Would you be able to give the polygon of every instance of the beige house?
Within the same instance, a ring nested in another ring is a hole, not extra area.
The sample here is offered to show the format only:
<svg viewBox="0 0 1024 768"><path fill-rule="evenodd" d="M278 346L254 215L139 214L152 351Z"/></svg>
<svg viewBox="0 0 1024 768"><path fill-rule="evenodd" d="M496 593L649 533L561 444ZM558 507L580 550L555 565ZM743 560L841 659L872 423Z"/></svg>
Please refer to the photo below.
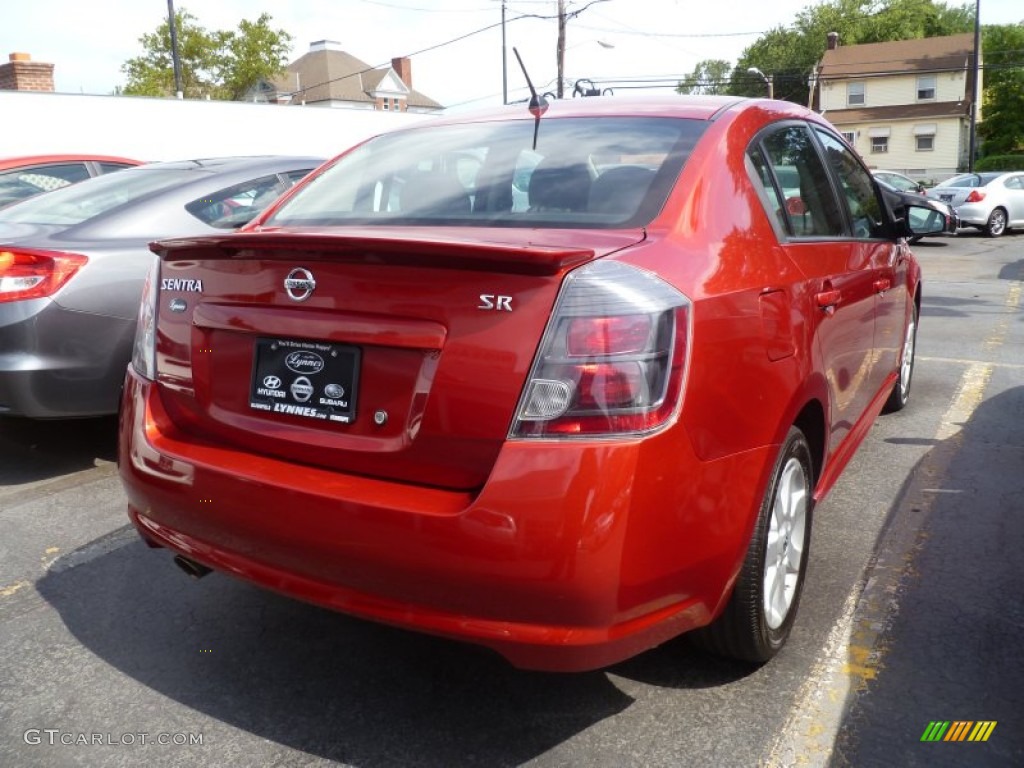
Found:
<svg viewBox="0 0 1024 768"><path fill-rule="evenodd" d="M261 82L243 98L247 101L263 101L273 103L387 111L428 113L442 111L442 105L412 87L412 63L408 57L393 58L390 66L373 67L342 49L339 43L329 40L321 40L311 44L308 52L287 66L283 76L272 82Z"/></svg>
<svg viewBox="0 0 1024 768"><path fill-rule="evenodd" d="M895 170L917 179L941 180L967 168L970 142L974 36L970 34L848 46L840 46L834 32L819 66L817 100L820 111L844 135L871 168ZM980 105L976 119L981 120Z"/></svg>

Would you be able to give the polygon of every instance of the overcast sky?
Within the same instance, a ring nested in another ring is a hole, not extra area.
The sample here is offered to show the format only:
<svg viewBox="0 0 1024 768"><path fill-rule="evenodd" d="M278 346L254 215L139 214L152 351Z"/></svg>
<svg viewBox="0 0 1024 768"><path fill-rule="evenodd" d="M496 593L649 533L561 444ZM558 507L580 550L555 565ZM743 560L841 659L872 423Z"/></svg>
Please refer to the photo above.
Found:
<svg viewBox="0 0 1024 768"><path fill-rule="evenodd" d="M412 55L413 85L445 106L461 109L502 103L501 0L218 0L214 2L175 0L175 8L189 10L206 29L233 29L242 18L254 20L264 11L272 15L274 25L293 35L292 59L304 54L314 40L335 39L348 52L371 65L387 64L393 56ZM702 59L723 58L735 62L745 47L770 28L791 23L798 11L818 3L798 0L599 0L568 23L565 74L568 79L589 78L601 87L614 78L682 78ZM155 29L167 15L167 0L0 0L0 61L13 51L29 53L34 60L55 63L56 90L73 93L109 93L124 82L121 63L143 52L137 38ZM551 90L556 72L556 20L515 18L524 14L554 16L556 0L506 0L509 100L525 96L525 84L511 49L517 46L538 89ZM981 0L982 24L1016 23L1024 19L1023 0ZM425 53L420 51L490 26L494 27ZM567 1L569 12L585 7L588 0ZM616 92L627 92L620 83Z"/></svg>

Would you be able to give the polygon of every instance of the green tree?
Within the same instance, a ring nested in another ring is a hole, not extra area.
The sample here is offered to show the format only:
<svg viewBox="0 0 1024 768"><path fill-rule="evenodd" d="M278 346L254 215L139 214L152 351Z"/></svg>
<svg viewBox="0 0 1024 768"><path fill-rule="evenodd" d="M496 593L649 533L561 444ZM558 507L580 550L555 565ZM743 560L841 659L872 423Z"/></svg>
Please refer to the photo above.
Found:
<svg viewBox="0 0 1024 768"><path fill-rule="evenodd" d="M697 94L714 95L727 93L732 65L728 60L711 59L700 61L688 78L677 85L676 92L682 94Z"/></svg>
<svg viewBox="0 0 1024 768"><path fill-rule="evenodd" d="M254 23L244 19L239 23L237 32L226 33L224 38L225 54L221 72L221 80L227 92L226 98L236 100L242 98L250 88L262 80L271 80L283 73L293 37L281 29L270 28L271 16L264 12Z"/></svg>
<svg viewBox="0 0 1024 768"><path fill-rule="evenodd" d="M264 13L254 22L242 20L236 31L208 30L198 24L198 19L182 8L175 13L184 98L239 99L261 79L272 79L283 71L292 38L287 32L270 28L271 15ZM145 53L125 61L121 68L128 80L122 91L127 95L168 96L175 94L175 87L169 23L165 19L153 33L147 33L138 39Z"/></svg>
<svg viewBox="0 0 1024 768"><path fill-rule="evenodd" d="M983 156L1024 151L1024 22L1013 25L984 26L982 50L983 76L982 120L978 125L978 133L983 140L981 147Z"/></svg>
<svg viewBox="0 0 1024 768"><path fill-rule="evenodd" d="M973 27L973 7L953 7L931 0L832 0L818 5L810 5L800 12L791 26L774 28L766 33L745 50L734 68L730 92L736 95L761 96L765 92L761 80L746 73L751 66L773 76L775 97L807 104L809 93L809 81L827 46L828 32L838 32L841 44L848 45L948 35L971 31Z"/></svg>

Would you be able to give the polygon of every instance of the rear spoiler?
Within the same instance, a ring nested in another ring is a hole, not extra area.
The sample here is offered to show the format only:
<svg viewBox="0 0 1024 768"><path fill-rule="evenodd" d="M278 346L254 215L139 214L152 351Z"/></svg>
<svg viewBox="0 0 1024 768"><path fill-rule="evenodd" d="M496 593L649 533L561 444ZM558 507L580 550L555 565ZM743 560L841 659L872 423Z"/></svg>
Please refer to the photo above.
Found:
<svg viewBox="0 0 1024 768"><path fill-rule="evenodd" d="M372 227L329 231L253 231L193 238L178 238L151 242L150 249L166 261L188 259L203 260L256 259L264 260L313 261L320 259L338 262L422 266L540 275L552 275L595 259L599 253L593 249L566 245L539 245L527 242L489 242L460 236L447 236L433 228L411 228L396 236L393 229L385 234L375 233ZM600 237L600 251L602 255L643 240L642 233L619 231Z"/></svg>

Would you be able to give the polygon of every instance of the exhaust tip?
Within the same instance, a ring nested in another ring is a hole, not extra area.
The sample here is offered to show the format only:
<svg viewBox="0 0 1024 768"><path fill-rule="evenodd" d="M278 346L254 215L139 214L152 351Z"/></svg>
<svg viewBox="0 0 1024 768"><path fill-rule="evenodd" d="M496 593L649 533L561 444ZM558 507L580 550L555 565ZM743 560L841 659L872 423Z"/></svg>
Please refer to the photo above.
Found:
<svg viewBox="0 0 1024 768"><path fill-rule="evenodd" d="M182 555L175 555L174 560L175 564L191 577L195 579L199 579L210 573L212 569Z"/></svg>

